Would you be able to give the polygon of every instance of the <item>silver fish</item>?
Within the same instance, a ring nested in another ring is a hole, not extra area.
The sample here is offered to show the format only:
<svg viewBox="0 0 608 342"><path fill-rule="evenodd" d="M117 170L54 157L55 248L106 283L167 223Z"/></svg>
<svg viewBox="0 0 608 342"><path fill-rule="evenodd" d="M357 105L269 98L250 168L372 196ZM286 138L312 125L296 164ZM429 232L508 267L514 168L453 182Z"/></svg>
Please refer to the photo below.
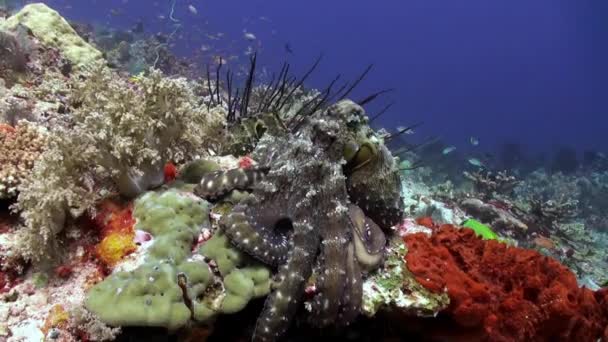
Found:
<svg viewBox="0 0 608 342"><path fill-rule="evenodd" d="M443 155L446 155L454 151L455 149L456 151L456 147L454 146L451 146L444 148L442 152Z"/></svg>

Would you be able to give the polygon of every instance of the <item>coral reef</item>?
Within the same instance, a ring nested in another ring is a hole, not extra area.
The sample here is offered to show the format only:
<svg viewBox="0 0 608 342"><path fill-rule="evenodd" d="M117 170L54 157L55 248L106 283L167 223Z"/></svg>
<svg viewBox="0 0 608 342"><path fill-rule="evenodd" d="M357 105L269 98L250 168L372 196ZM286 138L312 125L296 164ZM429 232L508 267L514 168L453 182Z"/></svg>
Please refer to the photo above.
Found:
<svg viewBox="0 0 608 342"><path fill-rule="evenodd" d="M47 138L47 134L44 129L34 124L23 121L14 127L8 125L0 127L0 199L15 197L17 194L17 187L29 176L35 162L46 148Z"/></svg>
<svg viewBox="0 0 608 342"><path fill-rule="evenodd" d="M363 287L362 313L366 316L372 317L382 311L392 311L411 316L426 317L432 317L449 305L449 297L443 293L432 293L419 284L405 265L404 258L407 253L407 249L403 243L402 236L418 232L430 234L429 230L406 219L399 227L398 234L394 234L389 243L386 250L386 260L380 268L370 273L368 278L364 280Z"/></svg>
<svg viewBox="0 0 608 342"><path fill-rule="evenodd" d="M305 89L304 82L317 67L320 57L300 78L290 75L288 62L265 86L253 82L266 75L256 71L257 54L252 54L248 72L227 69L221 56L215 60L216 69L200 79L197 66L172 54L170 45L181 35L179 24L171 34L145 35L142 21L129 31L68 22L43 4L30 4L7 20L0 18L0 341L142 340L150 336L188 341L247 339L253 330L253 341L299 340L312 336L378 340L415 338L419 339L497 341L608 340L608 263L608 235L600 232L608 227L608 175L603 154L588 152L580 166L573 151L563 150L549 173L541 170L526 175L532 164L513 143L505 148L504 163L518 166L516 172L462 171L463 163L473 170L463 153L431 139L416 146L403 139L412 128L374 131L370 125L387 107L369 119L363 107L387 90L378 91L357 102L348 100L352 91L368 75L371 65L353 83L334 80L323 90ZM495 169L490 157L478 155L489 169ZM418 156L418 147L439 157ZM429 166L421 167L412 161L423 157Z"/></svg>
<svg viewBox="0 0 608 342"><path fill-rule="evenodd" d="M443 312L464 331L476 335L483 340L501 341L522 340L544 341L565 340L593 341L607 337L608 312L606 305L608 298L608 291L593 292L585 288L579 288L575 276L568 269L557 262L536 252L514 247L492 240L480 240L471 230L445 225L435 230L432 236L418 233L406 236L405 241L408 247L407 266L421 284L430 290L438 293L446 291L450 297L450 306Z"/></svg>
<svg viewBox="0 0 608 342"><path fill-rule="evenodd" d="M16 35L0 29L0 78L1 78L11 85L16 77L15 73L22 73L26 70L27 58L27 53L24 48L20 43Z"/></svg>
<svg viewBox="0 0 608 342"><path fill-rule="evenodd" d="M82 75L85 79L75 80L70 98L73 122L70 128L55 127L49 136L49 146L36 163L32 172L32 181L22 185L16 206L26 223L19 252L29 258L52 257L53 244L57 244L55 237L63 228L68 218L80 216L97 201L114 189L126 196L134 196L151 187L158 186L164 182L164 164L170 160L180 161L195 155L203 155L214 142L224 121L223 110L219 108L209 111L203 106L199 106L185 79L165 79L156 70L147 77L141 76L136 84L129 83L102 66Z"/></svg>
<svg viewBox="0 0 608 342"><path fill-rule="evenodd" d="M510 195L519 181L513 175L508 175L506 171L502 171L495 173L485 170L479 170L473 173L465 171L463 174L465 177L473 182L475 190L486 200L492 199L498 195Z"/></svg>
<svg viewBox="0 0 608 342"><path fill-rule="evenodd" d="M184 79L171 79L163 77L159 71L151 71L149 75L136 78L135 84L120 78L100 65L84 76L86 80L74 82L70 101L75 109L73 115L83 131L80 135L88 139L84 144L96 147L97 163L111 173L121 194L132 197L148 189L160 185L164 181L163 170L165 163L170 160L181 161L189 155L204 154L208 148L213 147L210 137L218 137L224 122L225 114L220 107L209 111L198 104L188 82Z"/></svg>
<svg viewBox="0 0 608 342"><path fill-rule="evenodd" d="M530 206L531 208L530 213L535 216L536 220L541 224L551 227L556 223L563 222L576 216L577 212L577 207L578 201L570 199L565 196L561 196L554 199L546 200L539 198L534 198L530 199Z"/></svg>

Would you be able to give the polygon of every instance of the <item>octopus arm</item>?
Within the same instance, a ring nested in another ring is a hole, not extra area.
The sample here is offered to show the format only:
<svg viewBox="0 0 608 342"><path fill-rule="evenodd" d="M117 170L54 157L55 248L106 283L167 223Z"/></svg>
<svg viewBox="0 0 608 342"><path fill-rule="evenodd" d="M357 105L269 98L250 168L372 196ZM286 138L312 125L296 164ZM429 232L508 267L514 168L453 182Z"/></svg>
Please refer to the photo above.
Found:
<svg viewBox="0 0 608 342"><path fill-rule="evenodd" d="M252 220L243 208L237 208L230 214L222 218L220 222L220 226L231 241L234 244L241 250L267 264L272 266L276 266L285 262L290 246L286 235L278 234L274 234L270 229L262 227L256 227L256 224L250 222L258 220Z"/></svg>
<svg viewBox="0 0 608 342"><path fill-rule="evenodd" d="M195 193L199 196L206 199L212 199L220 197L235 189L240 190L251 190L255 184L263 179L269 170L268 168L244 169L238 168L225 171L216 171L205 175L195 189Z"/></svg>
<svg viewBox="0 0 608 342"><path fill-rule="evenodd" d="M384 258L384 250L386 243L386 238L381 228L373 222L370 218L366 217L362 210L354 205L349 206L349 216L352 223L354 256L364 271L370 271L378 267L382 262Z"/></svg>
<svg viewBox="0 0 608 342"><path fill-rule="evenodd" d="M312 272L312 267L319 245L319 238L310 224L301 222L294 222L294 232L293 237L294 247L289 253L287 262L279 268L278 281L275 290L267 298L264 309L256 324L253 341L274 341L284 334L297 310L302 298L306 283Z"/></svg>
<svg viewBox="0 0 608 342"><path fill-rule="evenodd" d="M355 248L352 243L348 245L347 254L345 290L341 302L340 312L338 316L338 323L344 325L348 325L356 319L360 313L362 302L363 291L362 290L362 275L360 267L355 256Z"/></svg>
<svg viewBox="0 0 608 342"><path fill-rule="evenodd" d="M345 266L347 262L347 252L348 240L345 236L349 222L346 220L340 220L336 217L332 217L322 232L321 255L321 272L318 276L317 281L319 292L312 301L312 314L311 321L320 326L326 326L336 321L340 307L340 302L345 290Z"/></svg>

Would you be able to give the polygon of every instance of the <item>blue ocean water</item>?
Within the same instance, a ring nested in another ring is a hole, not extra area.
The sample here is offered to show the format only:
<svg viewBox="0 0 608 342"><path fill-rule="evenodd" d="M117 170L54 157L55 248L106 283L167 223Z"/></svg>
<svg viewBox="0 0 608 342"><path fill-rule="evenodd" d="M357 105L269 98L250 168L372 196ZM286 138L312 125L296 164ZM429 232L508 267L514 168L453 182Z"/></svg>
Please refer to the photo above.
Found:
<svg viewBox="0 0 608 342"><path fill-rule="evenodd" d="M373 71L353 96L359 98L383 88L395 88L395 91L369 106L368 111L372 113L393 100L396 104L376 123L388 128L424 121L413 140L439 135L445 145L453 145L466 152L471 150L470 136L478 138L480 143L475 149L493 153L506 143L517 143L527 152L553 153L556 149L566 146L581 152L586 150L607 151L608 145L605 134L608 127L608 48L605 43L608 38L608 3L601 0L526 0L492 1L472 0L450 1L443 0L323 1L233 0L217 1L195 0L51 0L44 1L71 19L105 26L128 29L141 20L147 32L172 33L178 24L180 28L172 41L172 49L181 56L200 56L201 61L213 54L239 57L230 63L232 68L247 64L246 51L259 51L259 63L271 71L277 71L284 60L290 61L293 71L304 71L320 53L324 54L323 64L307 85L322 89L338 72L345 78L355 78L370 62L375 65ZM247 40L243 33L252 33L256 40ZM210 49L209 53L201 52L201 47ZM293 53L286 52L287 43Z"/></svg>

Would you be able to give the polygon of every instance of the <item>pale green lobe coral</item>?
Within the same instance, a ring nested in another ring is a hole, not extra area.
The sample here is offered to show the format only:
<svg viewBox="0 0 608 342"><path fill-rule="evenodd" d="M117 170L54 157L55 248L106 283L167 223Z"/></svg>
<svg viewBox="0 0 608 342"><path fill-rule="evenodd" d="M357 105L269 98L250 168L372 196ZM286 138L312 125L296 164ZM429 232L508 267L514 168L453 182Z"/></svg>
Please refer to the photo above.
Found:
<svg viewBox="0 0 608 342"><path fill-rule="evenodd" d="M57 47L75 66L81 66L96 62L103 60L102 53L82 39L63 17L43 3L35 3L26 5L17 13L0 24L0 30L13 29L20 24L25 26L31 30L35 37L39 39L42 43L52 47Z"/></svg>
<svg viewBox="0 0 608 342"><path fill-rule="evenodd" d="M154 236L154 242L149 248L143 265L130 272L117 272L92 288L86 299L86 307L106 323L115 326L150 326L165 327L172 330L185 326L190 320L205 321L221 313L233 313L242 310L251 299L264 296L270 291L270 271L232 247L225 236L218 232L202 246L200 253L207 258L215 261L221 276L214 276L210 265L193 256L191 247L202 227L210 227L209 216L209 203L190 194L171 189L162 193L152 192L146 193L135 202L134 216L137 220L135 228L149 232Z"/></svg>
<svg viewBox="0 0 608 342"><path fill-rule="evenodd" d="M176 329L186 324L190 318L190 311L183 301L182 292L177 283L177 270L173 264L145 264L131 272L120 272L112 275L102 282L91 289L86 300L86 307L97 315L105 323L115 326L158 326Z"/></svg>
<svg viewBox="0 0 608 342"><path fill-rule="evenodd" d="M223 278L226 295L221 307L222 312L229 313L237 312L243 309L248 302L252 299L267 295L270 291L271 275L269 270L256 261L239 251L230 244L228 239L222 232L217 232L214 236L201 247L199 253L210 259L214 260Z"/></svg>
<svg viewBox="0 0 608 342"><path fill-rule="evenodd" d="M92 288L86 299L86 307L107 324L119 326L157 326L176 329L184 325L190 320L192 313L184 299L184 290L180 285L180 277L184 278L188 297L193 298L201 294L212 283L213 277L207 264L189 260L191 253L191 246L201 228L210 225L208 218L209 206L207 202L174 190L170 190L161 194L153 192L147 193L136 201L134 215L137 220L136 228L148 231L154 235L155 240L149 250L144 264L130 272L120 272L113 274Z"/></svg>

